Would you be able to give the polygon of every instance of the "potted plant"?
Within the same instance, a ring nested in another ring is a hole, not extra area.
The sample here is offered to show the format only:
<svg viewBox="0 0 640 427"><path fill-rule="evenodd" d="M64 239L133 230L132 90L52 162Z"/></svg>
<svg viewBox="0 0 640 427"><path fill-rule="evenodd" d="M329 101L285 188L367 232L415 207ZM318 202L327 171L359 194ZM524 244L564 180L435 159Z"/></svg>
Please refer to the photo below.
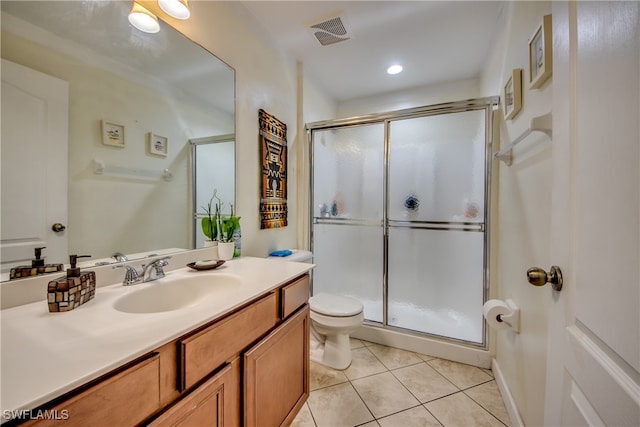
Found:
<svg viewBox="0 0 640 427"><path fill-rule="evenodd" d="M213 195L206 207L202 207L205 211L205 216L202 218L201 225L203 233L207 238L204 243L204 247L216 246L218 242L220 227L220 212L222 205L222 203L219 197L217 197L217 189L213 191ZM214 199L218 200L214 203Z"/></svg>
<svg viewBox="0 0 640 427"><path fill-rule="evenodd" d="M231 205L230 214L231 215L225 216L220 215L218 224L219 226L219 241L218 246L219 258L223 260L228 260L233 258L235 250L236 231L240 230L240 217L235 215L234 212L233 205Z"/></svg>

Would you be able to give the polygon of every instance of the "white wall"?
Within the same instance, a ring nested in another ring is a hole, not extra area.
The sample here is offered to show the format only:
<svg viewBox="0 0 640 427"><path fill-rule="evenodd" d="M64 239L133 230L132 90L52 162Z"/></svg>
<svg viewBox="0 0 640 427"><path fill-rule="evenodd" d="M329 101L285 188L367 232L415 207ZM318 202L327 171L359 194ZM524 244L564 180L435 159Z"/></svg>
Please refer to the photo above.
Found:
<svg viewBox="0 0 640 427"><path fill-rule="evenodd" d="M477 79L467 79L467 80L448 82L437 85L424 86L403 91L399 91L379 96L366 97L340 102L338 106L337 117L341 118L373 113L385 112L455 101L480 97L480 81Z"/></svg>
<svg viewBox="0 0 640 427"><path fill-rule="evenodd" d="M497 237L493 241L492 256L497 258L497 271L493 271L494 288L493 298L512 299L521 307L521 331L518 335L508 331L494 333L496 361L505 379L525 425L543 425L547 338L548 287L536 288L527 283L525 271L530 267L537 266L547 269L551 263L549 258L551 185L551 141L543 133L534 133L513 150L513 165L507 166L500 161L498 168L497 212L493 219ZM551 106L552 77L538 89L529 90L524 78L528 65L528 39L540 22L543 15L551 13L551 2L511 2L503 13L500 33L483 73L482 88L484 96L500 93L513 68L523 68L523 108L515 118L505 122L499 113L501 146L507 145L527 128L531 117L549 113Z"/></svg>
<svg viewBox="0 0 640 427"><path fill-rule="evenodd" d="M305 143L304 129L299 126L298 111L304 107L305 122L327 118L332 113L333 105L311 81L304 81L302 87L304 94L304 106L301 101L302 94L298 92L298 68L296 63L274 48L251 14L239 4L231 2L196 1L190 3L192 15L188 21L170 22L188 37L216 55L236 70L236 185L238 213L241 217L243 255L265 256L272 250L294 247L298 244L297 231L299 218L297 214L298 168L299 155L296 144ZM258 112L260 108L275 116L287 125L288 155L288 226L280 229L259 230L260 169L258 135Z"/></svg>

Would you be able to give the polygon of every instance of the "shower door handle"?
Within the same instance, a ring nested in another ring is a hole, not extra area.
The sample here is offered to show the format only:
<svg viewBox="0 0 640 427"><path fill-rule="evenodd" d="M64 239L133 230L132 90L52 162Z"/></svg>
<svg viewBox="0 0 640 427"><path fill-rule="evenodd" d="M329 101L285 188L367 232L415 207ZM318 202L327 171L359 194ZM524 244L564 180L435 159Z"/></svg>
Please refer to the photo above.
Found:
<svg viewBox="0 0 640 427"><path fill-rule="evenodd" d="M559 291L562 289L563 282L563 278L561 270L559 267L554 265L551 268L549 273L542 269L543 268L534 267L527 270L527 279L529 283L535 286L542 286L547 283L551 283L554 290Z"/></svg>

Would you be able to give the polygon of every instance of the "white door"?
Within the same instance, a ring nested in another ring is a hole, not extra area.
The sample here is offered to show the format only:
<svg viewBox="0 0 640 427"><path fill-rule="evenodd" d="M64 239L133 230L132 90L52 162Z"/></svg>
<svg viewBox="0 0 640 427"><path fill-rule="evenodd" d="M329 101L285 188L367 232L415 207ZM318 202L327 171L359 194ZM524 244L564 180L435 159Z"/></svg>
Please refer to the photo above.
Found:
<svg viewBox="0 0 640 427"><path fill-rule="evenodd" d="M1 92L1 244L2 271L6 272L14 265L29 265L36 247L46 247L43 254L49 262L64 263L67 256L67 239L65 231L55 232L51 227L57 223L66 226L67 216L68 110L68 83L61 80L3 59L1 66L2 87Z"/></svg>
<svg viewBox="0 0 640 427"><path fill-rule="evenodd" d="M564 272L564 287L559 293L545 287L551 299L545 411L545 426L585 425L640 426L640 148L640 2L553 2L553 129L554 185L552 197L552 239L551 258Z"/></svg>

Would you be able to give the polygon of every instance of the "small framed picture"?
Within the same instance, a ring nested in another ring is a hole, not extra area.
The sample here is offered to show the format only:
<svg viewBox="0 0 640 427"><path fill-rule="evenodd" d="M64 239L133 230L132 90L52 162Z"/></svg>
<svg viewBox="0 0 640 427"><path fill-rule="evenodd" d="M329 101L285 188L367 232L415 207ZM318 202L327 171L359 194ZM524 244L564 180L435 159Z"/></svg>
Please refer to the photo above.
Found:
<svg viewBox="0 0 640 427"><path fill-rule="evenodd" d="M101 121L102 139L102 143L105 145L114 146L122 148L126 147L125 146L124 131L125 130L124 126L110 121L103 120Z"/></svg>
<svg viewBox="0 0 640 427"><path fill-rule="evenodd" d="M168 138L152 133L154 132L148 132L148 142L150 155L151 154L162 156L167 156L168 152Z"/></svg>
<svg viewBox="0 0 640 427"><path fill-rule="evenodd" d="M513 69L512 72L504 86L503 93L503 104L505 119L509 120L516 116L522 107L522 83L521 81L522 69L518 68L519 69Z"/></svg>
<svg viewBox="0 0 640 427"><path fill-rule="evenodd" d="M544 82L552 73L552 15L545 15L541 23L531 37L528 44L529 48L529 62L528 81L530 90L540 87Z"/></svg>

